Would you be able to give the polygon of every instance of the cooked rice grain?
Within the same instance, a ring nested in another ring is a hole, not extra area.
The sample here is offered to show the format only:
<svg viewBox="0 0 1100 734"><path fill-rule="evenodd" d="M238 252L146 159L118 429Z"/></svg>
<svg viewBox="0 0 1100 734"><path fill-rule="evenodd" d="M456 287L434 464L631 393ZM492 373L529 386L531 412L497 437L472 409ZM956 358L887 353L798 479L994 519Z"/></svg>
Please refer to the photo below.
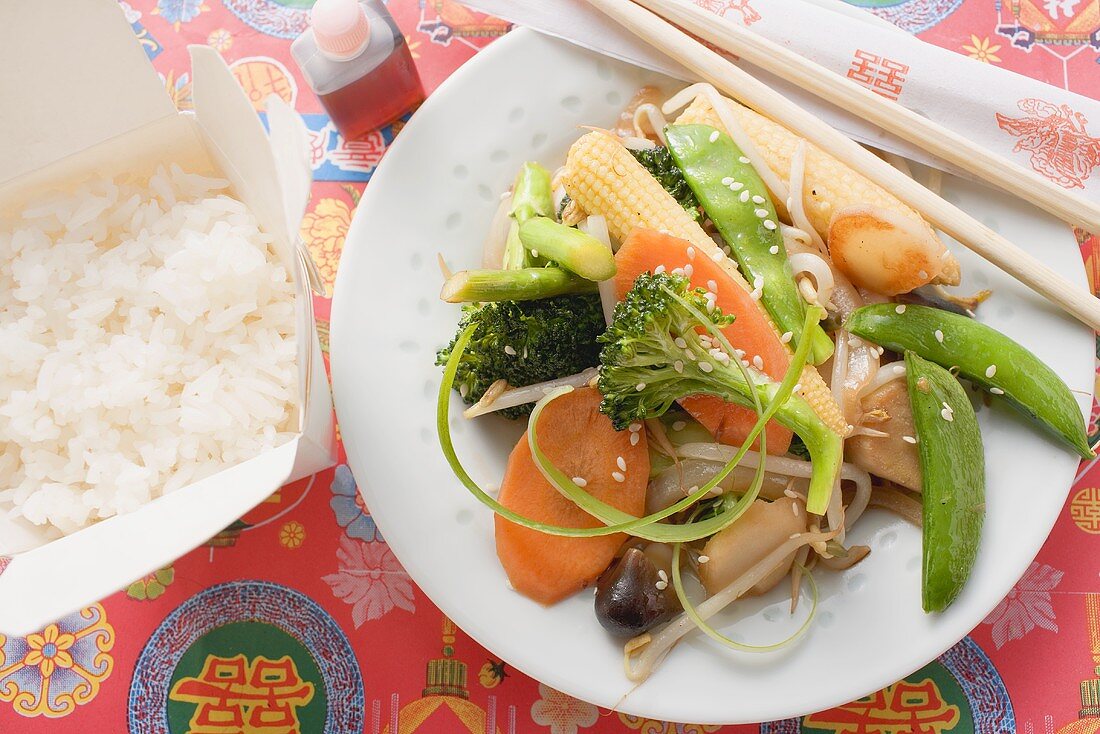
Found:
<svg viewBox="0 0 1100 734"><path fill-rule="evenodd" d="M250 211L240 201L219 193L229 182L190 174L176 167L160 169L147 181L92 179L73 191L53 192L26 205L21 213L0 223L0 479L0 512L69 533L100 519L136 509L145 502L256 455L288 439L297 391L293 284Z"/></svg>

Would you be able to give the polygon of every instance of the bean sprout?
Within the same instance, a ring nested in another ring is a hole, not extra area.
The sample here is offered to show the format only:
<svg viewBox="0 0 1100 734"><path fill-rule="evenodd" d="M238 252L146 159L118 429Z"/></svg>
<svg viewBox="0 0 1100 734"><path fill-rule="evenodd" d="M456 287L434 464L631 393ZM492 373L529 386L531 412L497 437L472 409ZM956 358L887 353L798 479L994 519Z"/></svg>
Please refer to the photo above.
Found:
<svg viewBox="0 0 1100 734"><path fill-rule="evenodd" d="M605 219L602 215L591 215L578 225L579 229L603 243L608 249L614 251ZM598 282L598 288L607 326L612 323L615 306L617 302L614 278Z"/></svg>
<svg viewBox="0 0 1100 734"><path fill-rule="evenodd" d="M661 144L667 146L667 142L664 131L669 122L658 106L649 102L638 106L634 113L633 122L635 133L640 137L648 139L649 135L642 126L643 121L648 124L653 134L659 139Z"/></svg>
<svg viewBox="0 0 1100 734"><path fill-rule="evenodd" d="M828 262L819 255L811 253L796 253L789 256L789 260L800 291L805 299L812 304L828 308L831 303L831 297L835 286L835 282L831 268ZM806 279L805 275L811 276Z"/></svg>
<svg viewBox="0 0 1100 734"><path fill-rule="evenodd" d="M821 236L810 222L805 209L805 197L804 192L807 145L806 139L801 139L792 157L790 176L790 197L788 201L788 207L792 222L797 227L806 232L809 236L811 241L823 255L828 255L828 248Z"/></svg>
<svg viewBox="0 0 1100 734"><path fill-rule="evenodd" d="M579 373L536 384L510 389L495 389L500 381L494 382L479 401L465 410L463 414L468 419L540 400L555 389L566 386L578 388L590 384L598 375L598 368L590 368Z"/></svg>

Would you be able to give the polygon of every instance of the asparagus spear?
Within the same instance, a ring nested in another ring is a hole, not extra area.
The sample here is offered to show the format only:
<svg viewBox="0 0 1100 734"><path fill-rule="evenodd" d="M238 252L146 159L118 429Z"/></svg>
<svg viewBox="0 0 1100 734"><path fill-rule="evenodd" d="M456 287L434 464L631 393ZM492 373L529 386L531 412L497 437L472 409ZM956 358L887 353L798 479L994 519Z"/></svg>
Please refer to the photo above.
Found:
<svg viewBox="0 0 1100 734"><path fill-rule="evenodd" d="M546 169L536 162L525 162L521 168L514 182L510 215L513 219L508 234L502 264L503 270L509 270L528 267L535 264L519 238L519 227L529 219L539 216L548 217L553 214L553 201L550 174Z"/></svg>
<svg viewBox="0 0 1100 734"><path fill-rule="evenodd" d="M441 299L449 303L515 301L535 300L562 295L597 292L597 284L555 267L509 269L507 270L469 270L456 273L445 282L440 295Z"/></svg>

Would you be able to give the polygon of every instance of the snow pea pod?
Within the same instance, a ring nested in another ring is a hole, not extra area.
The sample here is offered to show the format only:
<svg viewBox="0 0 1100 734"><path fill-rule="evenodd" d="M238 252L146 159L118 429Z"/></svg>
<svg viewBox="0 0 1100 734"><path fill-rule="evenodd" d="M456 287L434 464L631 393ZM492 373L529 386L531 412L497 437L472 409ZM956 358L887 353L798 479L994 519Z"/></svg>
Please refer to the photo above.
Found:
<svg viewBox="0 0 1100 734"><path fill-rule="evenodd" d="M926 612L942 612L953 602L969 577L977 554L984 517L985 491L984 451L976 416L968 397L956 378L944 368L907 350L905 354L908 388L917 436L922 476L922 516L923 550L922 573L922 604Z"/></svg>
<svg viewBox="0 0 1100 734"><path fill-rule="evenodd" d="M992 328L972 319L931 307L885 303L862 307L851 314L845 328L855 335L898 352L909 350L946 368L954 370L994 396L1005 400L1082 457L1091 459L1096 455L1089 446L1081 411L1070 390L1054 371L1023 346Z"/></svg>
<svg viewBox="0 0 1100 734"><path fill-rule="evenodd" d="M814 364L821 364L831 356L835 345L818 323L804 333L806 305L798 291L782 237L778 230L778 217L762 179L729 135L705 125L670 125L665 131L669 150L699 202L727 244L746 278L760 294L760 300L781 331L790 332L796 346L804 337L811 339L811 358Z"/></svg>

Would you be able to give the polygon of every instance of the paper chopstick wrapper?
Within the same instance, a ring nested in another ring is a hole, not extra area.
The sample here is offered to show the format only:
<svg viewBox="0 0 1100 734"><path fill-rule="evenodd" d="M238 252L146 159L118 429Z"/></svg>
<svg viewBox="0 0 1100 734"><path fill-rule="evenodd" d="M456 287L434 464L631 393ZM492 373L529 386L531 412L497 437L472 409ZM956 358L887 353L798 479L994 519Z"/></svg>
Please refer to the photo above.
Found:
<svg viewBox="0 0 1100 734"><path fill-rule="evenodd" d="M772 41L796 50L819 64L913 110L1000 155L1035 170L1064 187L1096 198L1100 193L1100 102L923 42L898 29L884 26L868 13L866 19L811 3L788 0L696 0L696 4L730 21L740 23ZM645 44L582 0L464 0L470 7L679 79L693 79L693 75L673 60ZM967 175L915 147L754 66L741 62L748 71L856 140L961 175Z"/></svg>

